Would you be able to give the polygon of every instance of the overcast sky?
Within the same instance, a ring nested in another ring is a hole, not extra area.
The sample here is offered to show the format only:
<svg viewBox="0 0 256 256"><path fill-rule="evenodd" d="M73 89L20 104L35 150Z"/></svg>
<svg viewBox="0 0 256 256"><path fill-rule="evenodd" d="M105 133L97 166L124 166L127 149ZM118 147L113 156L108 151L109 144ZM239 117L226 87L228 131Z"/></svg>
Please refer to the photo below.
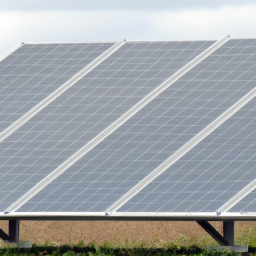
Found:
<svg viewBox="0 0 256 256"><path fill-rule="evenodd" d="M125 39L130 40L184 40L219 39L231 34L231 38L249 38L256 37L256 0L215 0L211 1L205 0L0 0L0 32L1 36L0 51L0 57L22 42L66 42L89 41L113 41Z"/></svg>

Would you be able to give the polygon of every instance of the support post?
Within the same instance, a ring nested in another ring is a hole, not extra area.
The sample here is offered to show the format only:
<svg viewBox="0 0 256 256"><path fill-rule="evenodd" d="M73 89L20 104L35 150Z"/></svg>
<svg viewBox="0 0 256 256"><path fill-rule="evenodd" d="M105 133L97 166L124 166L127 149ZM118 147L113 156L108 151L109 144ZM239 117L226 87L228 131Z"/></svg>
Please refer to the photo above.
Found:
<svg viewBox="0 0 256 256"><path fill-rule="evenodd" d="M18 246L19 242L19 220L9 220L9 242L16 243Z"/></svg>
<svg viewBox="0 0 256 256"><path fill-rule="evenodd" d="M235 233L234 226L234 221L223 221L223 236L228 242L229 246L234 246L235 244L234 237Z"/></svg>
<svg viewBox="0 0 256 256"><path fill-rule="evenodd" d="M212 236L214 240L218 242L221 245L217 247L214 247L214 250L220 251L224 251L228 248L231 252L248 252L248 246L246 245L235 245L234 234L235 236L234 225L234 221L223 221L223 236L207 221L197 221L197 222L208 234Z"/></svg>
<svg viewBox="0 0 256 256"><path fill-rule="evenodd" d="M224 246L228 246L230 245L228 240L227 240L225 236L223 237L211 224L207 221L197 221L197 222L208 234L212 236L214 240L218 242L220 245Z"/></svg>
<svg viewBox="0 0 256 256"><path fill-rule="evenodd" d="M4 240L7 243L16 243L14 244L19 245L19 220L9 220L9 235L7 235L1 228L0 231L0 238Z"/></svg>

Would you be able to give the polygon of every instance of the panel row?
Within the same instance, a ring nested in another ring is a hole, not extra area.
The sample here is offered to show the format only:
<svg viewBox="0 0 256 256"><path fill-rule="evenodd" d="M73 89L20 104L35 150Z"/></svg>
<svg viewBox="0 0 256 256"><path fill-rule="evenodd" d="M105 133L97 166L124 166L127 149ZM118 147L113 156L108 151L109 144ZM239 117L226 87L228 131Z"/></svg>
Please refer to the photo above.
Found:
<svg viewBox="0 0 256 256"><path fill-rule="evenodd" d="M256 166L256 148L255 144L256 140L256 100L255 98L225 122L189 152L169 168L140 192L124 206L119 211L124 211L173 212L214 212L252 181L256 178L255 168ZM253 201L248 201L255 194L253 193L240 203L233 207L230 211L246 211L250 208L252 210ZM251 203L252 205L248 208Z"/></svg>
<svg viewBox="0 0 256 256"><path fill-rule="evenodd" d="M0 62L0 132L5 129L61 86L77 73L88 65L92 61L113 45L113 43L82 43L80 44L27 44L23 45L13 53Z"/></svg>
<svg viewBox="0 0 256 256"><path fill-rule="evenodd" d="M165 55L175 55L177 50L172 43L166 42L157 43L153 42L135 42L127 43L119 49L112 55L56 99L0 144L0 166L1 170L0 179L0 210L3 211L27 192L35 185L90 141L164 81L197 55L215 42L203 41L198 43L192 42L186 42L183 50L175 57L165 59ZM161 56L156 54L159 47L163 47ZM154 55L154 63L151 62L151 55ZM135 49L135 55L131 49Z"/></svg>
<svg viewBox="0 0 256 256"><path fill-rule="evenodd" d="M237 45L245 50L254 48L256 40L231 40L217 50L230 49L220 57L218 51L212 54L181 78L98 145L57 178L17 211L24 212L104 212L114 203L193 137L255 87L256 77L251 75L251 69L255 64L244 60L241 53L235 50L230 54ZM234 150L234 142L229 145L231 139L241 139L242 145L249 131L251 132L250 143L255 141L252 128L241 130L241 125L248 121L242 114L253 108L254 101L246 106L215 131L118 210L122 212L154 212L215 211L227 200L247 184L254 174L230 181L228 179L232 171L237 175L234 166L241 167L237 172L241 174L245 171L242 166L243 161L238 165L233 154L241 154L243 146L229 156L229 150ZM242 66L248 63L248 69L242 68L238 76L236 69L231 69L232 65ZM244 159L252 156L252 150ZM221 159L227 154L224 164ZM254 166L254 161L249 160L249 164ZM226 63L222 63L225 58L229 59ZM224 79L226 75L230 79ZM252 117L249 123L254 121ZM219 143L216 147L216 139Z"/></svg>

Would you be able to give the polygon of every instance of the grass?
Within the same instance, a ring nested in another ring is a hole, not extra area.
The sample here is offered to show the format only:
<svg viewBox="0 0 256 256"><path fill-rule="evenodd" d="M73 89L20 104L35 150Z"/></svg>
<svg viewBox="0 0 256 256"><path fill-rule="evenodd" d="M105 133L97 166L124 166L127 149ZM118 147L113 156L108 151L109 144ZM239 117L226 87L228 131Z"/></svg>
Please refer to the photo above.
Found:
<svg viewBox="0 0 256 256"><path fill-rule="evenodd" d="M78 244L80 240L83 240L86 245L93 241L101 246L107 241L114 245L123 245L126 240L131 241L137 241L140 243L153 243L158 239L164 242L180 240L180 233L187 237L192 237L195 241L200 240L208 234L195 222L176 222L172 221L168 222L130 221L120 221L113 222L109 221L42 221L21 221L20 226L20 240L25 241L30 241L37 244L44 244L47 240L59 245L70 244ZM0 227L6 232L8 232L8 221L0 221ZM221 233L222 225L221 221L220 222L212 223L217 230ZM241 224L236 224L237 229L241 229ZM252 222L250 226L254 226Z"/></svg>
<svg viewBox="0 0 256 256"><path fill-rule="evenodd" d="M29 240L34 243L32 249L28 250L8 247L5 243L0 244L0 255L84 255L146 255L203 255L236 255L229 252L217 252L209 249L217 244L209 235L195 223L191 222L59 222L21 221L21 228L20 241ZM236 244L242 244L249 245L251 255L256 255L256 222L236 222ZM222 222L211 223L221 234L222 226ZM6 230L8 228L0 224L0 227ZM77 240L79 236L81 241Z"/></svg>
<svg viewBox="0 0 256 256"><path fill-rule="evenodd" d="M134 242L121 247L115 246L110 244L106 242L104 246L100 246L94 243L86 245L82 241L76 245L71 246L69 245L55 246L50 244L49 242L44 245L35 245L30 249L25 249L13 248L9 247L0 249L0 255L48 255L57 256L61 255L68 256L76 255L101 256L112 256L116 255L129 256L146 256L157 255L161 256L170 255L175 255L179 256L183 255L214 256L237 255L228 251L224 252L219 252L207 250L206 248L201 248L195 245L181 246L180 243L183 245L184 241L183 237L177 244L173 243L160 246L157 243L157 247L153 244L142 244L138 242Z"/></svg>
<svg viewBox="0 0 256 256"><path fill-rule="evenodd" d="M32 249L26 249L10 247L6 246L0 249L0 256L3 255L44 255L58 256L62 255L67 256L80 256L84 255L93 256L112 256L116 255L129 256L149 256L153 255L162 256L172 255L181 256L187 255L200 256L224 256L239 255L228 251L218 252L209 247L218 245L206 236L201 238L201 240L196 240L192 237L186 237L185 235L181 234L178 239L170 242L165 242L161 239L157 239L152 242L145 242L133 241L131 242L126 239L121 246L116 245L106 242L102 245L93 242L86 245L83 240L74 245L61 245L48 241L43 244L33 244ZM254 235L250 239L251 242L255 243L256 239ZM252 256L256 252L251 247Z"/></svg>

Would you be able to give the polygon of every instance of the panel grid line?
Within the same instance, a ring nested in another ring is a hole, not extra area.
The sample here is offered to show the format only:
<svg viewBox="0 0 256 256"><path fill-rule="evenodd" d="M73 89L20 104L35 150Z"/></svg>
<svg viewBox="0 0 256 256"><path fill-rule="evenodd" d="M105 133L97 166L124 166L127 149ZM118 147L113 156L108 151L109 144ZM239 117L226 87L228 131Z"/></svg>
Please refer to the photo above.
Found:
<svg viewBox="0 0 256 256"><path fill-rule="evenodd" d="M164 83L164 84L160 86L162 90L159 90L159 86L154 92L150 94L149 97L147 95L147 100L144 99L132 109L131 108L132 111L125 116L124 116L107 129L102 133L101 132L100 137L96 137L92 140L72 157L62 164L61 168L57 168L54 172L57 171L55 177L53 174L51 179L49 179L49 175L43 182L37 183L41 185L35 186L40 189L37 190L39 191L59 175L58 171L61 170L61 173L65 170L75 162L93 147L105 138L108 134L112 133L112 129L116 129L123 123L131 116L145 105L159 94L166 88L171 84L168 84ZM212 52L218 47L222 44L223 44L229 39L227 38L223 38L225 39L219 41L212 47L208 48L205 52L205 53L200 55L200 58L195 58L194 61L193 61L186 65L186 69L182 69L185 70L182 72L187 72L187 69L191 70L190 69L198 63L195 61L200 61L210 54ZM177 80L181 75L183 75L180 70L174 75L172 77L173 81L172 82ZM12 210L20 207L20 204L17 204L18 207L14 207L14 204L13 206L8 208L8 212ZM22 205L25 201L23 196L19 201ZM27 197L26 196L26 201L33 196L30 192L29 198ZM37 189L33 189L36 195L36 193ZM170 83L169 79L168 82Z"/></svg>
<svg viewBox="0 0 256 256"><path fill-rule="evenodd" d="M92 70L99 64L107 58L115 51L123 45L126 42L122 41L117 43L102 54L74 76L59 88L38 104L30 110L6 129L0 133L0 142L4 140L5 139L29 120L37 113L64 92L78 81L86 74L90 72Z"/></svg>
<svg viewBox="0 0 256 256"><path fill-rule="evenodd" d="M8 147L8 149L5 147L2 148L5 150L2 155L8 156L6 155L10 154L10 147L12 150L12 163L14 158L16 158L16 161L18 160L19 160L19 166L24 170L21 174L19 179L21 180L25 176L28 176L26 179L29 179L29 176L28 175L24 175L22 174L26 172L28 174L32 172L30 170L30 172L26 169L30 169L29 167L33 167L35 156L38 156L40 157L40 158L37 162L41 159L42 160L40 165L43 163L44 166L49 169L53 169L57 167L56 165L46 165L48 164L45 164L49 162L47 158L44 158L39 156L43 156L41 155L42 150L38 149L40 145L43 147L45 146L39 142L39 146L35 148L34 146L33 150L34 149L31 155L30 156L35 153L37 154L33 157L32 158L26 155L27 157L22 162L21 156L24 156L24 151L29 151L24 149L22 150L17 153L13 152L14 147L12 146ZM24 126L22 130L26 131L27 136L18 135L21 141L26 141L28 137L27 137L29 134L29 140L31 140L31 135L32 137L31 131L36 129L29 127L24 128ZM9 191L8 187L7 189L8 184L6 184L5 188L1 188L2 194L2 200L0 201L7 201L9 197L13 198L12 192L10 195L10 193L6 194L6 190ZM70 90L67 90L69 91L62 96L61 95L59 101L58 99L59 104L57 104L57 109L62 105L64 104L64 106L66 105L65 102L65 97L67 97L67 94L69 99L73 97L70 94ZM17 169L15 172L15 167L12 167L10 171L1 178L5 179L4 178L8 179L8 176L14 176L12 175L7 175L11 173L16 173ZM36 176L38 174L41 174L42 177L43 167L41 166L37 166L40 169L37 169L36 173L32 173L36 175L33 175L32 178ZM54 152L50 147L49 152L45 153L49 155L50 154L54 156L52 158L58 159L58 157L56 155L56 149ZM26 181L24 180L20 186L16 188L16 190L20 190L21 188L22 186L24 191L24 186L25 184L28 185L28 181L26 180ZM49 113L49 109L43 111L42 112L47 113L47 116L49 117L52 117L51 116L52 112ZM46 128L43 122L41 125L41 121L38 125L36 121L36 126L40 126L40 130L41 130L41 126ZM14 139L15 143L17 139L15 139L11 135L10 141L11 141ZM65 115L63 112L63 118L64 116L66 121L66 118L67 114L65 111ZM64 138L58 143L57 142L56 148L64 139ZM44 141L46 138L49 142L49 139L46 135L44 138ZM74 139L72 141L72 145L75 145L76 143L77 142L73 143ZM74 85L73 89L76 89L74 88L75 86L77 91L77 85ZM41 118L40 113L37 118L37 120L39 120L38 118L40 115L40 120ZM93 112L89 114L91 116L93 115L94 117ZM74 114L78 115L81 113L79 112ZM40 131L42 135L45 130L44 131ZM86 142L83 142L83 145L88 141L87 139ZM52 118L51 118L50 123L53 121ZM6 158L2 159L6 162ZM63 126L60 122L58 123L62 126L61 127ZM41 112L42 118L44 116ZM68 146L70 146L66 144L64 147ZM140 86L139 85L138 90L141 86L141 83ZM31 120L34 121L35 117ZM141 59L142 62L145 59ZM31 122L29 122L29 125L31 125ZM62 150L66 152L68 151L66 150ZM17 154L19 157L17 160ZM6 163L6 166L8 166L8 163ZM52 107L53 104L49 105ZM64 153L67 154L64 156L68 156L68 154ZM79 91L77 93L79 96ZM40 155L38 155L38 154L39 151ZM103 66L105 65L101 65L101 67ZM95 88L94 86L91 88ZM38 136L35 138L39 137L41 136ZM81 148L79 146L79 148L77 150ZM18 163L16 162L16 166ZM48 172L46 173L49 173L49 171L47 170ZM27 165L28 165L29 162L29 165L28 167ZM69 106L72 107L72 106L73 105ZM97 118L95 119L99 120ZM37 157L35 158L39 159ZM63 101L64 98L64 103ZM56 105L56 100L55 103ZM72 117L73 119L73 114ZM76 135L77 137L77 132ZM19 154L21 153L22 155ZM10 160L9 163L10 165ZM31 165L32 163L32 166L30 166ZM10 188L10 183L9 186ZM73 91L72 89L71 91ZM86 96L85 98L87 98ZM95 116L97 117L97 115ZM56 130L55 128L54 130ZM69 141L68 143L70 143ZM26 145L25 147L27 147ZM44 150L43 152L45 152ZM75 152L74 150L73 152ZM21 177L22 175L23 177ZM20 181L19 183L21 183ZM78 87L79 89L79 86ZM82 94L83 96L83 93ZM76 103L76 100L75 101ZM101 107L101 104L100 105ZM16 133L17 135L17 132ZM41 139L42 141L42 138ZM39 140L40 142L40 139ZM13 154L14 153L14 156ZM60 160L60 157L59 158ZM27 160L28 159L30 160ZM45 173L45 170L44 171Z"/></svg>
<svg viewBox="0 0 256 256"><path fill-rule="evenodd" d="M152 220L161 218L191 220L203 218L210 220L244 219L243 220L255 219L256 203L256 183L255 179L256 153L256 96L256 40L232 40L224 44L161 93L80 158L68 167L58 176L18 208L13 211L1 214L2 217L52 218L67 219L76 216L80 218L121 219L127 220L148 218ZM127 43L116 52L43 109L16 131L0 143L0 211L4 212L11 205L19 199L71 157L110 125L161 84L190 60L210 46L214 41L165 42L160 44L155 42L143 42ZM45 63L37 60L43 56L50 59L48 51L54 48L65 53L65 60L72 61L66 47L71 48L75 46L43 45L26 45L8 58L7 62L0 63L0 84L4 89L0 88L0 116L4 123L9 122L19 113L20 102L29 110L38 99L32 84L41 85L37 80L42 78L34 75ZM214 122L214 121L254 90L254 96L222 123L127 201L114 211L110 207L165 162L183 146ZM49 69L50 76L65 78L66 73L56 74ZM10 91L8 87L9 79L17 85ZM19 72L25 73L25 69L29 70L29 75L22 76ZM45 92L40 95L48 95L51 90L47 87ZM26 96L34 100L25 104ZM56 54L54 63L55 68L59 60ZM25 65L21 64L20 57L27 61ZM20 80L25 86L17 89ZM9 100L1 103L2 95ZM82 56L74 55L73 62ZM24 89L28 92L22 97ZM104 45L104 51L110 45ZM5 110L4 103L9 105ZM11 79L6 75L11 73ZM22 81L28 79L28 84ZM92 46L86 54L91 52Z"/></svg>
<svg viewBox="0 0 256 256"><path fill-rule="evenodd" d="M256 188L256 179L253 180L253 181L246 186L230 199L217 210L220 212L226 212L234 206L251 192Z"/></svg>
<svg viewBox="0 0 256 256"><path fill-rule="evenodd" d="M111 213L117 211L120 207L137 194L147 185L161 174L168 168L194 147L201 141L217 128L224 122L233 115L245 105L252 99L256 96L256 87L247 94L235 104L204 129L197 135L188 142L178 150L169 158L140 182L135 186L127 193L123 196L106 211Z"/></svg>
<svg viewBox="0 0 256 256"><path fill-rule="evenodd" d="M64 194L63 197L65 196ZM54 208L54 203L53 206ZM78 194L78 196L79 196L79 195Z"/></svg>
<svg viewBox="0 0 256 256"><path fill-rule="evenodd" d="M147 207L150 207L150 205L156 203L159 198L160 200L161 194L159 193L159 197L154 198L153 202L149 203L147 203ZM175 180L178 182L179 182L187 176L189 175L187 174L193 173L193 170L189 171L191 172L186 173L184 174L183 172L184 177L180 178L180 180ZM187 185L188 188L190 183L189 182L185 184L184 183L184 188L179 191L179 193L182 193L183 189L184 191ZM156 185L155 190L158 190L158 192L159 192L158 188L161 188L159 187L164 184L159 183L157 188L157 184L157 182L155 182ZM176 207L176 208L171 209L175 211L178 206L182 204L183 201L181 201L180 204L175 203ZM194 192L189 192L189 193L192 197L194 194ZM174 187L174 184L170 184L169 183L170 190L172 186L173 185ZM179 165L179 169L182 169L183 166L181 165ZM164 207L164 202L161 202L162 207ZM254 81L250 80L252 81L245 81L249 83ZM238 66L239 68L243 63L243 62ZM193 202L191 202L191 207L193 206ZM153 191L152 189L152 194L154 194L154 189ZM184 163L185 166L188 163ZM146 197L146 192L144 192L144 193ZM133 200L134 203L137 200ZM144 210L148 211L147 210L146 207ZM210 155L208 154L207 156L209 157ZM193 159L194 158L190 159L193 160ZM198 166L200 164L199 162ZM197 166L193 167L196 168L196 167ZM214 175L217 176L217 175L218 174ZM200 177L199 175L198 179ZM165 203L168 204L168 203L169 202ZM252 65L254 65L253 63ZM187 197L186 199L188 199ZM224 46L225 48L225 45ZM142 196L142 193L141 194ZM221 197L221 194L220 195Z"/></svg>
<svg viewBox="0 0 256 256"><path fill-rule="evenodd" d="M187 176L189 179L189 175L191 175L193 171L190 172L186 173L185 173L183 177L180 177L180 180L176 180L179 182L186 179ZM214 151L209 154L206 155L208 156L204 159L206 160L216 153L220 147L221 149L222 145L220 145L219 148L216 148L215 151ZM189 182L188 181L187 185L188 186L184 185L183 189L180 190L179 193L186 192L186 190L191 183ZM181 204L182 206L183 201L182 201L172 210L175 211ZM220 172L216 172L214 176L212 176L212 180L213 179L219 175L220 175ZM220 161L228 155L228 151L225 155L224 153L223 156L218 160ZM227 142L231 141L237 135L233 134L235 135L231 136ZM243 154L241 152L240 154L236 156L236 157L232 159L235 160L240 156ZM199 151L191 160L195 159L200 153ZM216 211L220 213L224 211L220 208L216 210ZM200 179L201 176L202 178L203 173L200 174L200 175L196 177L196 179ZM235 148L239 148L239 146L242 141L240 143L236 145L234 149L235 151ZM203 184L198 185L198 187L199 189L205 185ZM244 129L250 125L252 123L248 123L245 127L242 128ZM216 184L216 186L211 188L213 189L213 190L220 184ZM192 192L190 196L194 197L192 196L197 192ZM196 203L195 201L195 203L190 205L191 209ZM181 170L186 164L185 162L183 166L181 166ZM206 196L211 192L206 192L205 195ZM195 166L196 169L201 163L198 163L198 166ZM245 163L245 165L247 161L248 163L250 159L248 159ZM207 204L206 202L205 207L210 204ZM223 195L220 192L219 196ZM219 136L217 136L216 139L217 140ZM232 174L233 173L230 173L230 177ZM170 185L170 189L172 188ZM162 206L165 207L165 205ZM251 159L253 158L252 156ZM227 179L229 178L228 176ZM150 208L150 203L149 206Z"/></svg>
<svg viewBox="0 0 256 256"><path fill-rule="evenodd" d="M83 44L77 48L73 43L64 47L61 45L55 45L53 48L52 45L43 45L39 47L36 45L23 45L0 63L0 75L1 79L0 84L1 88L0 105L1 112L0 115L1 119L0 128L1 132L18 119L37 104L47 97L51 93L62 85L92 60L92 58L89 54L94 53L94 58L103 52L102 47L105 49L110 47L109 45L95 44L96 45ZM70 53L66 54L67 51L71 51ZM59 52L56 56L56 51Z"/></svg>
<svg viewBox="0 0 256 256"><path fill-rule="evenodd" d="M24 43L22 43L18 45L11 50L6 54L5 54L0 58L0 62L7 58L9 56L18 49L23 46Z"/></svg>
<svg viewBox="0 0 256 256"><path fill-rule="evenodd" d="M224 145L220 145L219 147L214 150L216 151L214 151L209 154L208 155L205 160L207 161L208 157L209 159ZM223 154L223 156L217 161L220 161L226 157L227 155L228 157L229 152L227 152ZM233 139L236 138L236 134L233 134L233 136L230 136L227 142L225 143L227 143ZM245 129L250 126L250 123L251 125L253 121L245 125L242 129L242 130ZM236 145L235 144L234 151L237 147L239 150L239 146L241 146L242 141L239 141L241 142ZM234 161L242 155L242 151L241 153L234 157L233 159ZM212 179L213 179L219 175L220 175L220 172L216 172L215 176L212 177ZM223 212L222 206L221 208L217 209L217 212ZM196 156L200 154L200 152L198 152L192 159L192 160L197 157ZM251 160L252 158L253 160L253 155L251 158L246 161L245 160L245 164ZM216 140L221 137L219 136L222 134L218 134L220 135L216 137ZM238 119L237 122L232 125L235 125L240 121ZM232 174L231 172L230 175L226 178L228 179ZM211 189L213 189L217 187L218 185L217 183L216 186ZM202 176L203 173L199 176L198 177L199 180L201 175ZM209 192L205 194L206 196L211 192ZM186 177L186 175L189 175L189 173L183 176ZM223 195L222 194L221 192L219 196ZM191 207L193 207L193 204L191 204ZM206 208L207 206L209 204L206 204ZM184 190L186 189L184 186ZM230 209L232 206L228 208ZM243 174L246 175L246 174L247 173ZM193 195L193 194L194 193L190 194ZM179 206L178 204L177 208ZM226 211L229 209L225 210ZM227 188L228 190L228 187Z"/></svg>
<svg viewBox="0 0 256 256"><path fill-rule="evenodd" d="M28 95L35 96L32 98L31 96L30 101L33 101L39 95L30 94L29 92L33 90L39 83L40 81L37 81L37 83L34 83L34 87L29 89L26 94L26 95L30 96ZM21 99L22 99L23 95L24 94L20 94L20 98L17 98L15 102L9 101L8 101L8 97L6 101L12 103L10 106L11 107ZM38 74L33 74L35 75L30 75L30 76L27 81L28 82L32 81L33 79L37 77ZM9 96L10 97L14 96L15 98L15 93L17 93L20 89L18 86L17 90L12 92ZM51 52L47 53L49 54L44 55L44 56L43 60L47 58L50 54ZM20 68L18 65L16 68L12 69L13 71L14 72ZM21 73L13 82L14 82L19 79L22 75ZM30 66L27 70L29 73L29 70L34 68L34 66ZM41 60L39 58L38 61L35 62L34 65L38 64ZM32 55L26 60L28 61L32 59L33 55ZM47 74L50 76L56 71L52 70L52 73ZM67 72L73 68L73 67L70 66L70 68L66 70ZM65 52L64 50L62 53L63 54L64 54L68 51L68 47ZM69 59L68 57L65 61L67 61L71 60L71 55ZM43 47L39 53L46 48L46 46ZM31 49L36 48L36 45L33 45ZM10 64L11 64L18 58L18 54L17 57L17 58L13 60ZM56 46L58 47L54 49L57 50L61 47L60 46ZM2 130L3 134L9 128L6 128L3 132ZM4 109L0 112L2 113L7 110L5 109ZM29 49L26 49L28 50L23 53L25 53L29 51ZM0 142L1 140L1 132L0 134ZM98 47L94 49L97 50L97 49L99 46ZM74 48L74 46L70 48ZM42 92L43 93L45 90L42 91ZM2 140L5 138L4 136ZM51 61L54 62L54 60ZM79 60L78 64L80 62ZM44 79L42 81L44 81L45 77ZM48 89L46 88L45 88L46 90ZM2 120L4 120L3 117Z"/></svg>

